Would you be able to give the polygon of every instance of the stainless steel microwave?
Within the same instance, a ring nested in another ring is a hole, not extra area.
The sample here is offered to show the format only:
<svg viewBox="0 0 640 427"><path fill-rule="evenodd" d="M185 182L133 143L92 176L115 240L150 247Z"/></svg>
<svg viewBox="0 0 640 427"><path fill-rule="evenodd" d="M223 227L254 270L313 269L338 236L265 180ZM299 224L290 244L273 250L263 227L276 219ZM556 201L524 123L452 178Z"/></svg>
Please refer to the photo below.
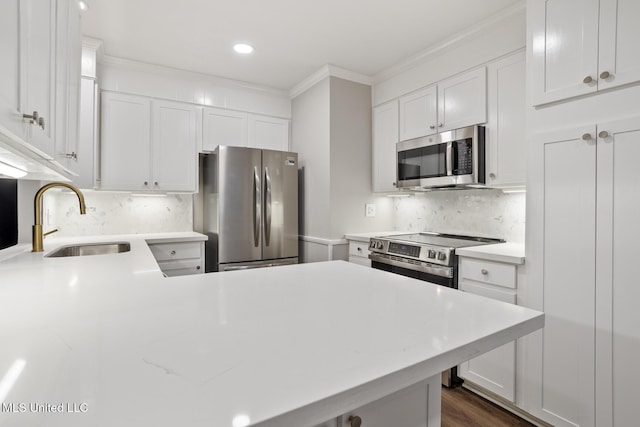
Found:
<svg viewBox="0 0 640 427"><path fill-rule="evenodd" d="M433 135L400 142L396 145L397 171L397 187L408 189L421 189L451 187L483 187L486 181L485 174L485 128L481 126L472 126L464 128L443 132Z"/></svg>

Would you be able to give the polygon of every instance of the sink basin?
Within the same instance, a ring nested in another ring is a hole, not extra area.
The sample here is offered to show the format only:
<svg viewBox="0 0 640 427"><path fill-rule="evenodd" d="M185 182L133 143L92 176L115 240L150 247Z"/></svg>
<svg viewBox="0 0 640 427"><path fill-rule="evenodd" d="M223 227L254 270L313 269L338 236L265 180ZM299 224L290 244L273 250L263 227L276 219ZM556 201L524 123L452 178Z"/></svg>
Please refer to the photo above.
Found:
<svg viewBox="0 0 640 427"><path fill-rule="evenodd" d="M129 252L131 247L129 242L117 242L115 243L96 243L90 244L70 245L64 246L46 255L45 257L61 257L84 256L110 254Z"/></svg>

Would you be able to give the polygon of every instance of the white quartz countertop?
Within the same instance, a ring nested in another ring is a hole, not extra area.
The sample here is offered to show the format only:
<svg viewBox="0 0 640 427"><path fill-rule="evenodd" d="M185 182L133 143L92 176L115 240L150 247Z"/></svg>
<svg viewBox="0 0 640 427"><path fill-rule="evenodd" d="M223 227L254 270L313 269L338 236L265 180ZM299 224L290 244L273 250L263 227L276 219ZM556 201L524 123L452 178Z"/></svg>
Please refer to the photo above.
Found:
<svg viewBox="0 0 640 427"><path fill-rule="evenodd" d="M456 255L487 260L516 264L524 264L525 260L525 246L521 243L501 243L497 244L460 248L456 249Z"/></svg>
<svg viewBox="0 0 640 427"><path fill-rule="evenodd" d="M15 409L0 411L0 426L235 426L242 425L279 426L314 425L436 374L440 371L544 326L543 313L341 261L295 265L243 271L163 278L143 238L131 238L131 253L62 258L42 258L42 254L24 253L0 263L0 400ZM30 404L48 405L64 412L31 411Z"/></svg>

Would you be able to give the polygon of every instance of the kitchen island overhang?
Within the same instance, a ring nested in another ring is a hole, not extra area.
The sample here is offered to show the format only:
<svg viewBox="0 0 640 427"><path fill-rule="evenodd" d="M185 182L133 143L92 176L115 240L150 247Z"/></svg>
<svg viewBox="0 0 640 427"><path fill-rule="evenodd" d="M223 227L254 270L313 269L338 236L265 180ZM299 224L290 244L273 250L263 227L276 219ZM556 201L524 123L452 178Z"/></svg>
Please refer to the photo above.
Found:
<svg viewBox="0 0 640 427"><path fill-rule="evenodd" d="M543 327L543 313L340 261L294 265L264 269L171 278L164 278L147 265L133 271L131 267L147 261L144 245L132 244L132 252L78 261L31 258L30 262L0 265L3 278L0 288L0 335L5 343L0 354L0 375L9 371L18 359L25 364L4 398L4 402L85 403L85 412L60 414L0 412L0 424L15 425L174 425L178 423L194 426L273 425L315 425L434 376L448 368Z"/></svg>

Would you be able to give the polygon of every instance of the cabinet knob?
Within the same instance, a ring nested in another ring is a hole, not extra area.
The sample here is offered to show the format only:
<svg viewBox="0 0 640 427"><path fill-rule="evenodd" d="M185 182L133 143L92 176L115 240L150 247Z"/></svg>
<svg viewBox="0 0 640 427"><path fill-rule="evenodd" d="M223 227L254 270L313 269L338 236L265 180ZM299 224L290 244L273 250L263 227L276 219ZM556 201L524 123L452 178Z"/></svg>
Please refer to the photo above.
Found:
<svg viewBox="0 0 640 427"><path fill-rule="evenodd" d="M77 153L73 152L65 154L65 157L69 159L77 160Z"/></svg>
<svg viewBox="0 0 640 427"><path fill-rule="evenodd" d="M359 252L363 251L362 250L362 248L358 247L357 250Z"/></svg>
<svg viewBox="0 0 640 427"><path fill-rule="evenodd" d="M443 127L443 123L439 123L438 126L438 127L442 128Z"/></svg>
<svg viewBox="0 0 640 427"><path fill-rule="evenodd" d="M348 420L350 427L360 427L362 424L362 419L358 416L350 416L348 419Z"/></svg>
<svg viewBox="0 0 640 427"><path fill-rule="evenodd" d="M175 249L174 251L173 249L170 254L173 255L177 254L176 253Z"/></svg>
<svg viewBox="0 0 640 427"><path fill-rule="evenodd" d="M434 128L435 130L435 125L431 124L433 125L430 125L429 128L433 130Z"/></svg>
<svg viewBox="0 0 640 427"><path fill-rule="evenodd" d="M396 184L398 183L394 182L391 184L395 187L398 185Z"/></svg>
<svg viewBox="0 0 640 427"><path fill-rule="evenodd" d="M494 173L490 173L489 176L491 179L495 179L496 178L496 174Z"/></svg>
<svg viewBox="0 0 640 427"><path fill-rule="evenodd" d="M593 80L594 79L590 76L586 76L583 80L583 83L588 84L592 82Z"/></svg>
<svg viewBox="0 0 640 427"><path fill-rule="evenodd" d="M159 184L158 181L155 181L154 184L156 186L160 185Z"/></svg>
<svg viewBox="0 0 640 427"><path fill-rule="evenodd" d="M600 132L599 132L598 136L601 138L607 138L609 135L607 131L602 131Z"/></svg>
<svg viewBox="0 0 640 427"><path fill-rule="evenodd" d="M196 270L200 270L201 268L200 264L199 266L198 264L196 267Z"/></svg>
<svg viewBox="0 0 640 427"><path fill-rule="evenodd" d="M481 272L482 275L488 275L488 270L484 269L482 269Z"/></svg>
<svg viewBox="0 0 640 427"><path fill-rule="evenodd" d="M583 134L581 138L586 141L592 139L592 137L590 133L586 133L584 134Z"/></svg>
<svg viewBox="0 0 640 427"><path fill-rule="evenodd" d="M148 181L144 181L144 185L147 186L148 185Z"/></svg>
<svg viewBox="0 0 640 427"><path fill-rule="evenodd" d="M600 79L606 79L610 77L610 73L607 71L603 71L600 75Z"/></svg>

